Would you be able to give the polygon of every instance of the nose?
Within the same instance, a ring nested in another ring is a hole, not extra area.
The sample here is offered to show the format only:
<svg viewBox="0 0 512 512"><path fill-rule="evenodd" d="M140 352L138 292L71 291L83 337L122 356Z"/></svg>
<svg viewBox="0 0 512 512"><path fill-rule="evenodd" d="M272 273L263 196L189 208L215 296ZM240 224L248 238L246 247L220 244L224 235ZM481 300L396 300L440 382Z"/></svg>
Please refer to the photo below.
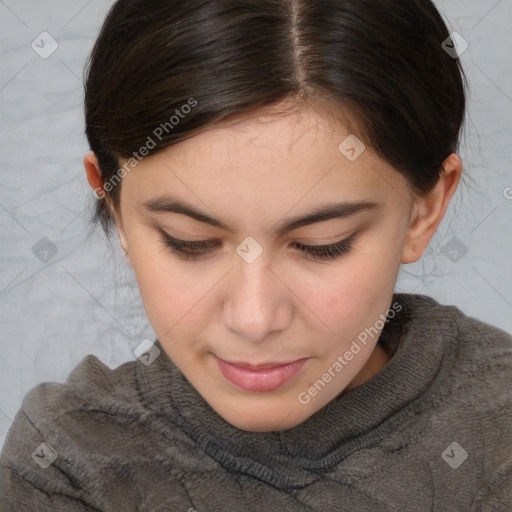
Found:
<svg viewBox="0 0 512 512"><path fill-rule="evenodd" d="M271 267L271 263L264 252L259 258L250 263L237 256L234 261L234 267L227 277L226 294L223 311L223 320L226 327L245 340L257 342L266 339L273 333L287 328L293 316L293 305L290 299L291 291L286 285L286 276L279 275L280 272Z"/></svg>

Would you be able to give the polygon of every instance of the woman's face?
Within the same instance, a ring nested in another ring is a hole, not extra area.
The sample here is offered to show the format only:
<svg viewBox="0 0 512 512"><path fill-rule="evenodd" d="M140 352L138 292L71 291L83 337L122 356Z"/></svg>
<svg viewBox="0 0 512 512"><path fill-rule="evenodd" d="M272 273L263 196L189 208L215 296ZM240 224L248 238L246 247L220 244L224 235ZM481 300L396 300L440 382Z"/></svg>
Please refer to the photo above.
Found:
<svg viewBox="0 0 512 512"><path fill-rule="evenodd" d="M122 179L120 237L135 273L149 321L167 354L215 411L234 426L249 431L285 430L302 422L341 393L358 386L376 374L390 359L376 343L392 300L397 275L403 258L414 200L403 176L367 149L361 152L351 139L340 145L351 133L330 123L315 110L308 109L299 114L249 119L207 131L161 153L144 159ZM319 250L308 251L297 244L320 246L352 240L334 259ZM376 205L347 215L308 217L331 206L331 213L347 211L341 204L364 203ZM167 245L163 234L197 245L176 253ZM182 213L173 211L179 205Z"/></svg>

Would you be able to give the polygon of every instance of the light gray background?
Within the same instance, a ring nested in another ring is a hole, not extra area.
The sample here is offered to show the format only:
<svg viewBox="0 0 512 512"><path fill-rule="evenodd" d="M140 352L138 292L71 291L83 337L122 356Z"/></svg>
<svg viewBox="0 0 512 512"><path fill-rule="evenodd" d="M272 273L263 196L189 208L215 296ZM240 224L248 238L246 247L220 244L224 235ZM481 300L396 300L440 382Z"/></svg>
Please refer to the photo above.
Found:
<svg viewBox="0 0 512 512"><path fill-rule="evenodd" d="M135 357L132 350L144 339L155 337L144 311L133 272L125 262L116 237L112 248L100 230L86 243L86 236L94 198L83 171L82 157L88 149L84 133L82 72L85 63L111 2L103 0L0 0L2 59L0 74L1 141L2 147L0 206L1 241L0 246L0 446L27 390L44 381L64 381L72 369L88 354L94 354L112 368ZM469 179L461 184L440 227L420 262L402 266L396 291L426 294L445 304L455 304L464 312L512 333L512 230L512 135L512 0L440 0L436 2L451 30L459 32L470 45L461 58L470 82L469 112L460 153ZM60 46L48 59L41 58L30 46L42 32L49 32ZM44 264L32 250L45 237L57 247L57 253ZM468 252L454 262L449 244L455 236Z"/></svg>

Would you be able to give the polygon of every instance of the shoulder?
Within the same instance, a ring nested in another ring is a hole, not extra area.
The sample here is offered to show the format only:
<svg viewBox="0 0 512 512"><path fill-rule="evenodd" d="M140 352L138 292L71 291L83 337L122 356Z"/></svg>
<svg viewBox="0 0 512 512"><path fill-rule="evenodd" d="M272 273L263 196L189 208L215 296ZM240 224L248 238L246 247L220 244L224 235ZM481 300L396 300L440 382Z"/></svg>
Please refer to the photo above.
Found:
<svg viewBox="0 0 512 512"><path fill-rule="evenodd" d="M71 371L65 382L47 382L41 383L29 390L23 399L21 409L28 417L35 416L42 420L47 417L55 421L55 411L70 413L74 409L94 408L109 409L115 403L131 402L137 396L136 373L136 361L130 361L122 364L113 370L93 355L88 355Z"/></svg>
<svg viewBox="0 0 512 512"><path fill-rule="evenodd" d="M454 305L444 305L437 303L436 309L437 313L436 319L439 332L445 339L447 351L453 353L459 362L478 380L493 378L499 380L506 379L512 384L512 335L499 327L467 314Z"/></svg>
<svg viewBox="0 0 512 512"><path fill-rule="evenodd" d="M132 510L135 503L139 503L149 484L161 480L166 482L165 493L170 501L184 494L180 480L180 468L175 459L184 457L185 449L194 454L193 449L172 421L163 423L158 411L153 411L143 399L139 387L141 364L138 360L129 361L112 370L95 356L87 355L71 372L65 382L44 382L34 387L26 394L9 430L0 457L0 495L8 497L7 502L15 504L22 510ZM135 480L143 483L144 489L132 484Z"/></svg>
<svg viewBox="0 0 512 512"><path fill-rule="evenodd" d="M83 497L80 482L94 481L94 473L113 440L118 438L121 443L123 428L130 424L136 425L143 412L143 406L139 398L136 383L136 361L126 362L114 369L109 368L93 355L88 355L72 370L65 382L42 382L27 392L8 432L0 457L0 470L2 486L7 486L9 492L22 494L22 490L27 488L40 489L47 493L54 493L76 498Z"/></svg>
<svg viewBox="0 0 512 512"><path fill-rule="evenodd" d="M483 435L487 436L494 431L498 436L494 441L498 447L500 435L512 436L512 335L498 327L464 313L454 306L444 306L447 316L447 322L438 324L441 332L446 333L450 330L449 323L452 323L451 335L445 334L446 354L452 365L453 393L463 401L471 404L472 416L481 416ZM512 455L512 445L508 444L508 456Z"/></svg>
<svg viewBox="0 0 512 512"><path fill-rule="evenodd" d="M512 340L511 334L500 328L465 313L455 305L442 304L431 297L418 294L396 294L396 299L403 306L405 325L418 344L432 345L432 355L442 352L442 360L436 380L438 384L437 390L444 398L449 407L461 414L460 421L475 421L478 416L484 425L507 436L512 435ZM428 357L423 364L429 364Z"/></svg>
<svg viewBox="0 0 512 512"><path fill-rule="evenodd" d="M443 304L431 297L419 294L395 294L399 304L405 307L410 322L414 323L419 332L425 331L429 336L436 335L442 338L447 349L456 351L457 358L480 363L511 368L512 362L512 334L498 327L465 313L455 305Z"/></svg>
<svg viewBox="0 0 512 512"><path fill-rule="evenodd" d="M465 313L453 305L443 305L431 298L425 301L426 307L417 309L431 320L432 328L430 332L441 339L444 345L444 361L440 373L445 384L446 403L455 416L452 425L462 430L462 424L470 425L474 432L478 432L488 457L494 458L495 468L502 464L509 468L512 458L512 335L504 330ZM430 342L425 338L424 343Z"/></svg>

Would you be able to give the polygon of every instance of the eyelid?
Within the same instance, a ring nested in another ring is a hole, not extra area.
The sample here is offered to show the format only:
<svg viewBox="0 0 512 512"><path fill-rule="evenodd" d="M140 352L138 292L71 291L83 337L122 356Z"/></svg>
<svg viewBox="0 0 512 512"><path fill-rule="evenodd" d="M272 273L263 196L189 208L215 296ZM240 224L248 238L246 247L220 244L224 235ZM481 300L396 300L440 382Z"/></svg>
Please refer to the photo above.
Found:
<svg viewBox="0 0 512 512"><path fill-rule="evenodd" d="M204 245L205 247L214 245L218 245L219 240L216 238L200 239L186 240L179 238L179 239L171 235L164 230L160 230L162 235L166 238L171 240L179 244L187 244Z"/></svg>
<svg viewBox="0 0 512 512"><path fill-rule="evenodd" d="M337 245L343 243L348 243L358 236L362 230L358 230L347 236L342 236L344 235L338 237L332 242L308 243L304 243L299 240L309 240L307 239L302 239L296 240L293 242L307 247L309 246L313 247L318 246L318 247L329 246ZM313 240L319 240L318 238ZM326 239L321 239L324 240Z"/></svg>
<svg viewBox="0 0 512 512"><path fill-rule="evenodd" d="M357 240L362 230L358 230L348 237L330 244L306 245L296 241L292 243L295 252L303 254L306 260L310 260L316 263L324 263L337 260L352 252L354 244ZM202 261L204 255L208 255L211 251L223 243L217 239L187 241L174 238L163 230L159 229L162 233L161 237L164 243L170 251L178 255L177 257L186 261Z"/></svg>
<svg viewBox="0 0 512 512"><path fill-rule="evenodd" d="M364 229L355 230L351 235L344 237L338 237L334 242L313 244L309 243L304 243L298 240L293 241L292 245L296 247L298 246L302 248L321 248L332 247L342 245L349 245L355 242L363 230ZM176 245L186 245L188 244L206 248L218 246L220 241L216 238L212 238L200 240L195 239L193 240L186 240L178 239L168 233L163 229L159 227L159 230L163 237L176 243Z"/></svg>
<svg viewBox="0 0 512 512"><path fill-rule="evenodd" d="M331 245L342 242L345 238L349 239L349 233L354 230L352 228L335 235L323 237L293 237L295 242L305 245ZM191 240L182 239L170 234L167 230L160 226L156 225L157 230L163 235L179 242L196 243L218 242L219 237L204 235L203 237L200 235L193 235L184 231L174 228L171 230L181 233L187 237L191 237ZM357 231L361 231L365 228L364 226Z"/></svg>
<svg viewBox="0 0 512 512"><path fill-rule="evenodd" d="M154 225L161 234L168 236L172 238L176 238L176 236L180 236L191 237L191 240L185 240L192 242L204 240L204 241L216 239L218 237L210 237L209 235L193 234L187 232L174 227L170 231L176 232L180 234L175 236L170 234L165 228L159 225Z"/></svg>
<svg viewBox="0 0 512 512"><path fill-rule="evenodd" d="M349 239L353 235L358 233L361 229L354 231L353 228L349 230L346 230L340 234L334 236L322 237L295 237L294 240L295 242L300 243L304 245L332 245Z"/></svg>

